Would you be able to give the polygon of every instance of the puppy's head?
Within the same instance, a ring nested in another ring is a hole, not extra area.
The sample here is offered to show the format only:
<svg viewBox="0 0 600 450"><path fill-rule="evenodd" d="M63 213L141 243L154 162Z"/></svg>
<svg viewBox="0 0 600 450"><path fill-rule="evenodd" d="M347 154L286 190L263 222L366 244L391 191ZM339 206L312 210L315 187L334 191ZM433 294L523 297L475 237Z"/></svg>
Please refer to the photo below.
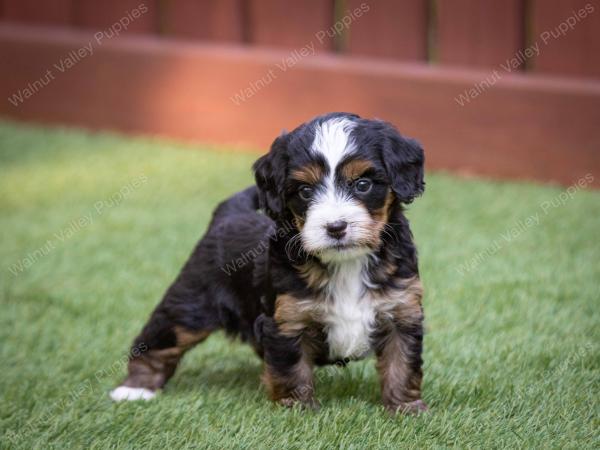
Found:
<svg viewBox="0 0 600 450"><path fill-rule="evenodd" d="M362 119L354 114L334 113L319 117L276 139L269 153L255 162L254 169L263 209L275 220L293 220L300 233L303 250L325 261L338 261L350 259L369 253L381 245L381 236L388 221L390 208L396 202L409 203L424 190L423 171L424 153L417 141L402 137L392 125L383 121Z"/></svg>

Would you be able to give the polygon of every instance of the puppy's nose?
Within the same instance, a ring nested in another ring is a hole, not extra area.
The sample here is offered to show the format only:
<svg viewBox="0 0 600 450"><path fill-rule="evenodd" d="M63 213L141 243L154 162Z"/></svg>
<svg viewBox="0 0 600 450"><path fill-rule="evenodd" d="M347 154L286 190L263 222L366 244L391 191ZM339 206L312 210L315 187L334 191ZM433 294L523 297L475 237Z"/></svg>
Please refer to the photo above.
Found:
<svg viewBox="0 0 600 450"><path fill-rule="evenodd" d="M343 220L340 220L328 223L327 222L326 229L328 234L332 237L337 239L341 239L346 234L347 222Z"/></svg>

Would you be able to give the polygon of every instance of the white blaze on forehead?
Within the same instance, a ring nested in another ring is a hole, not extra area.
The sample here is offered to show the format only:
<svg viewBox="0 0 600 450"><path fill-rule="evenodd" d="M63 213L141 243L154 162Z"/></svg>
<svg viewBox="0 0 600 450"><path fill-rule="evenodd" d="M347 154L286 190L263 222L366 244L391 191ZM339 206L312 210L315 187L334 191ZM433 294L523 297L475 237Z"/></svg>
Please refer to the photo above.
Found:
<svg viewBox="0 0 600 450"><path fill-rule="evenodd" d="M335 118L322 123L315 130L315 137L311 149L313 152L322 154L325 158L329 166L330 171L329 178L333 178L335 169L342 158L354 150L354 144L350 138L350 134L355 125L354 122L346 118Z"/></svg>

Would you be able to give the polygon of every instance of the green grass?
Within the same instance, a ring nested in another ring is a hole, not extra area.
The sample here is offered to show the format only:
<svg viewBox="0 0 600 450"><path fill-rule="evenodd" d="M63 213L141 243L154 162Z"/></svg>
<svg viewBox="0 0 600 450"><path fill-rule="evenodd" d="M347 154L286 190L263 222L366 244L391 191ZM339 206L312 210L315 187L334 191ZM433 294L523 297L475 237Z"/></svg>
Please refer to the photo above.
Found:
<svg viewBox="0 0 600 450"><path fill-rule="evenodd" d="M428 174L426 194L408 209L420 253L426 320L424 397L431 408L429 415L389 418L379 405L378 383L372 358L343 369L319 369L317 389L323 408L317 413L283 409L270 405L258 380L262 365L248 347L216 335L188 354L166 390L155 402L113 404L106 394L124 375L123 354L204 230L212 210L220 200L251 182L250 166L256 155L240 154L165 141L0 123L0 309L0 442L2 448L320 448L412 448L435 447L482 448L599 448L600 301L600 193L580 190L558 205L563 188L456 178L442 174ZM517 224L537 215L537 224L521 227ZM109 200L128 186L128 196ZM502 235L516 227L516 236L510 240ZM544 213L545 202L554 201L555 205ZM31 264L18 270L25 257Z"/></svg>

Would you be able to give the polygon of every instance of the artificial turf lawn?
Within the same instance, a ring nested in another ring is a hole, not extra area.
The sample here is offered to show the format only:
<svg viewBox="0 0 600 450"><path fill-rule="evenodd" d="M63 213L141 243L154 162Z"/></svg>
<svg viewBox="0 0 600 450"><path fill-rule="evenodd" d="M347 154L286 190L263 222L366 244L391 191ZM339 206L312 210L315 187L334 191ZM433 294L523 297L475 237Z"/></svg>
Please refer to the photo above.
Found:
<svg viewBox="0 0 600 450"><path fill-rule="evenodd" d="M459 179L443 174L428 175L426 193L407 210L420 252L421 275L426 289L424 303L426 318L424 398L431 407L427 416L389 418L379 405L379 386L372 358L341 368L318 369L317 395L323 405L319 413L280 409L269 403L259 382L261 364L249 347L216 335L188 354L164 393L152 402L113 404L106 393L126 374L122 356L207 226L212 209L221 199L251 183L250 165L257 155L222 152L167 141L0 123L1 334L0 411L1 448L312 448L419 448L431 446L537 448L599 448L599 391L600 193L580 190L564 202L564 189L524 184Z"/></svg>

